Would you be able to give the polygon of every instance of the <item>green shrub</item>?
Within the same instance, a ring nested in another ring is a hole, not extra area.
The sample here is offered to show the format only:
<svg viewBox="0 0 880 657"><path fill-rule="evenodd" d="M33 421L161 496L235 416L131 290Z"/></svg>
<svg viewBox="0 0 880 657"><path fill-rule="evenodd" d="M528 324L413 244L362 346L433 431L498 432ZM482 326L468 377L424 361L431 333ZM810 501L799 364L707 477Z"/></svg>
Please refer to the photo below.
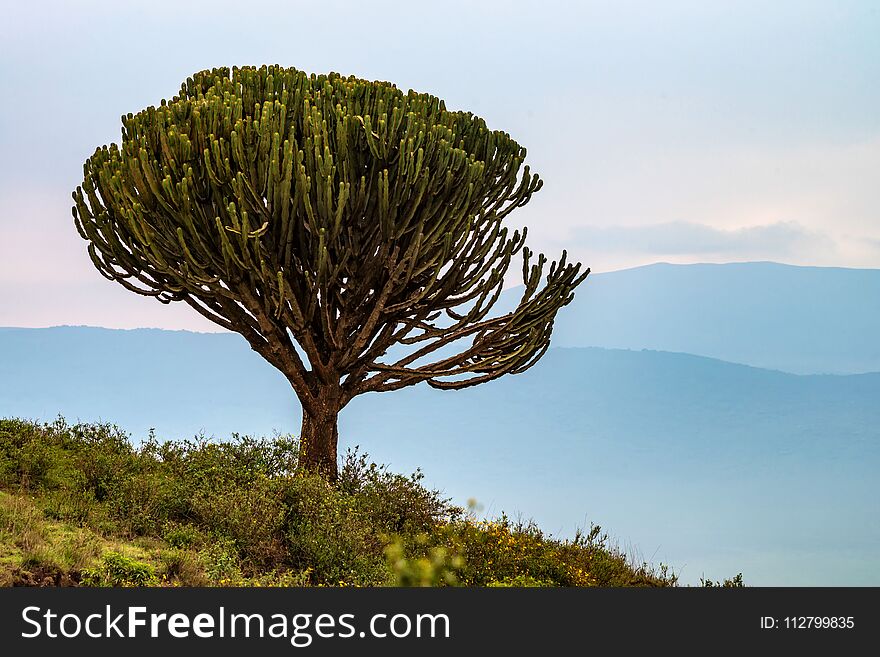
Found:
<svg viewBox="0 0 880 657"><path fill-rule="evenodd" d="M172 585L183 586L195 586L200 587L210 585L212 582L205 569L204 564L195 553L189 550L175 548L164 552L161 556L163 580Z"/></svg>
<svg viewBox="0 0 880 657"><path fill-rule="evenodd" d="M430 547L425 555L420 557L409 556L405 541L396 536L386 547L384 551L392 574L392 582L394 586L409 587L454 586L459 584L459 572L465 563L459 555L451 555L445 547ZM421 534L416 537L415 542L420 545L428 545L428 535Z"/></svg>
<svg viewBox="0 0 880 657"><path fill-rule="evenodd" d="M409 477L389 472L386 467L369 462L367 456L354 449L345 454L339 476L338 489L354 499L359 512L365 515L377 531L389 534L416 534L432 531L438 523L453 518L461 517L463 510L450 504L449 500L441 497L439 491L425 488L422 483L423 475L419 469Z"/></svg>
<svg viewBox="0 0 880 657"><path fill-rule="evenodd" d="M241 565L237 549L233 541L221 538L207 544L200 554L201 563L207 576L213 583L221 585L237 585L242 579Z"/></svg>
<svg viewBox="0 0 880 657"><path fill-rule="evenodd" d="M143 586L156 586L158 582L154 568L148 564L141 562L117 552L108 552L103 557L100 565L96 568L83 571L83 583L88 586L120 587Z"/></svg>
<svg viewBox="0 0 880 657"><path fill-rule="evenodd" d="M167 522L162 533L162 537L172 548L189 548L197 546L204 541L204 537L197 527L191 524L181 524L174 522Z"/></svg>
<svg viewBox="0 0 880 657"><path fill-rule="evenodd" d="M701 586L709 588L711 587L730 588L741 588L745 587L742 572L731 578L726 579L721 582L701 578Z"/></svg>
<svg viewBox="0 0 880 657"><path fill-rule="evenodd" d="M515 577L506 579L489 582L486 586L490 587L509 588L551 587L555 585L549 581L536 579L528 575L520 575Z"/></svg>
<svg viewBox="0 0 880 657"><path fill-rule="evenodd" d="M330 485L320 477L308 475L293 478L287 488L285 502L289 511L286 535L291 562L297 569L310 571L312 583L322 585L362 585L381 584L386 578L387 572L382 552L384 545L379 534L359 508L355 498Z"/></svg>
<svg viewBox="0 0 880 657"><path fill-rule="evenodd" d="M197 492L192 499L192 519L200 526L209 528L212 533L229 539L233 542L243 559L268 568L285 559L285 526L289 512L284 502L284 496L290 484L286 481L270 479L260 473L248 486Z"/></svg>

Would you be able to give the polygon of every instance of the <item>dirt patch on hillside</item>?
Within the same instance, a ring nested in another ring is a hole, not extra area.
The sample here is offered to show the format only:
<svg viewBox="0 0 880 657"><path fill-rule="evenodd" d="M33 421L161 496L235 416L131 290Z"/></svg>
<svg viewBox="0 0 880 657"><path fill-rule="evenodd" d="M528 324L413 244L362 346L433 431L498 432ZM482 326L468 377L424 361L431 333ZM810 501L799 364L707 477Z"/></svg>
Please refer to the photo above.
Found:
<svg viewBox="0 0 880 657"><path fill-rule="evenodd" d="M16 568L11 572L11 587L66 587L79 586L81 581L81 574L77 572L65 572L56 567L40 565L28 569Z"/></svg>

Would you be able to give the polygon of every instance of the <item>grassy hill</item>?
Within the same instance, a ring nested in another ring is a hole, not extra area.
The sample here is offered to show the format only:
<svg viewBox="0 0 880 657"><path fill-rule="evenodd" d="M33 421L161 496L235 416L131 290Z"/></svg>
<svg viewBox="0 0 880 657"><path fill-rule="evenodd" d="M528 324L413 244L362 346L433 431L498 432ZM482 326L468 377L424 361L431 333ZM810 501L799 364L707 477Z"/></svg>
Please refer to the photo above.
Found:
<svg viewBox="0 0 880 657"><path fill-rule="evenodd" d="M297 444L291 439L259 440L235 436L227 442L148 441L135 448L114 426L102 425L38 424L0 419L0 585L207 586L365 586L392 585L547 586L670 586L677 582L666 568L631 563L596 526L570 540L554 540L533 524L511 522L505 517L487 522L452 504L422 484L420 472L409 476L396 475L351 451L346 455L338 484L332 487L319 478L295 475Z"/></svg>

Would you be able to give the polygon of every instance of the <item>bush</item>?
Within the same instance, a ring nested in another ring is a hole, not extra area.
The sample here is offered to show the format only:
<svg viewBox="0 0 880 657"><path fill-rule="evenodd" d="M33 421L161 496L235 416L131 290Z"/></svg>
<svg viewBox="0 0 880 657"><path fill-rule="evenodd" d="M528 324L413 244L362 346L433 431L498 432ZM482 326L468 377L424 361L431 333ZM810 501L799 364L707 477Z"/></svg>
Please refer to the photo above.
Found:
<svg viewBox="0 0 880 657"><path fill-rule="evenodd" d="M713 587L728 588L745 588L742 572L731 578L726 579L721 582L715 581L708 579L701 578L701 586L709 588Z"/></svg>
<svg viewBox="0 0 880 657"><path fill-rule="evenodd" d="M367 456L358 452L356 448L347 451L344 457L337 486L339 490L353 499L360 513L364 514L378 531L390 534L416 534L432 531L438 523L462 516L463 510L452 505L449 500L441 497L439 491L425 488L422 483L423 473L418 470L409 477L389 472L386 467L369 462Z"/></svg>
<svg viewBox="0 0 880 657"><path fill-rule="evenodd" d="M292 564L299 569L309 571L312 583L322 585L356 585L360 586L383 583L387 576L382 551L384 544L377 529L371 525L369 516L360 508L356 498L330 485L318 476L302 476L293 479L287 489L285 501L289 512L286 536Z"/></svg>
<svg viewBox="0 0 880 657"><path fill-rule="evenodd" d="M110 552L104 555L100 566L92 570L87 570L84 574L83 583L88 586L120 587L143 586L153 586L159 584L154 569L148 564L141 562L117 552Z"/></svg>
<svg viewBox="0 0 880 657"><path fill-rule="evenodd" d="M512 588L523 588L546 587L551 587L555 585L552 582L544 580L539 580L527 575L520 575L515 577L502 580L488 582L487 587Z"/></svg>
<svg viewBox="0 0 880 657"><path fill-rule="evenodd" d="M398 536L385 547L385 555L392 573L394 586L405 587L455 586L459 584L459 572L464 564L463 559L457 555L450 555L447 549L443 547L431 547L425 556L415 558L407 556L406 543ZM428 541L427 535L421 534L416 537L416 544L426 545Z"/></svg>

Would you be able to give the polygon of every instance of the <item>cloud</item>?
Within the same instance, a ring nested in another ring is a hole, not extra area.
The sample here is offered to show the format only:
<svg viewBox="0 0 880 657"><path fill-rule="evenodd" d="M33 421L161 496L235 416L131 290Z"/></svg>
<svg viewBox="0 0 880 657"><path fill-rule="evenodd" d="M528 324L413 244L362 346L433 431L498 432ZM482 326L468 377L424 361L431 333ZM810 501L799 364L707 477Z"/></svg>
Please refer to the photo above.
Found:
<svg viewBox="0 0 880 657"><path fill-rule="evenodd" d="M683 222L670 222L633 226L577 226L572 229L572 237L575 243L595 252L616 253L634 253L650 255L719 255L731 257L759 257L783 258L803 255L819 251L829 252L838 250L835 241L826 234L808 229L796 222L782 222L731 229L722 229L699 223Z"/></svg>

